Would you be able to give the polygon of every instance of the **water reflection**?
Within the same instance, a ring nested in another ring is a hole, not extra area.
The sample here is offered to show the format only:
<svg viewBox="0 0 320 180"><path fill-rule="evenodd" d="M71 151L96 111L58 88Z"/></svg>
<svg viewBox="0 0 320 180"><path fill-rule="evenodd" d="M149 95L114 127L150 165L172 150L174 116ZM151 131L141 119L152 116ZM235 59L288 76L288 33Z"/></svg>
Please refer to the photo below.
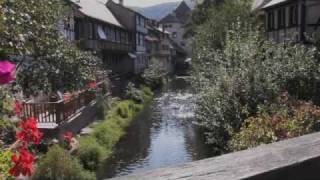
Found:
<svg viewBox="0 0 320 180"><path fill-rule="evenodd" d="M194 104L195 98L187 83L182 79L176 79L169 84L167 88L154 99L150 104L136 119L128 129L128 133L120 142L117 146L114 156L102 164L98 172L99 179L107 178L129 174L161 167L183 163L212 156L209 149L204 142L204 138L200 136L197 128L193 126L191 122L194 118Z"/></svg>

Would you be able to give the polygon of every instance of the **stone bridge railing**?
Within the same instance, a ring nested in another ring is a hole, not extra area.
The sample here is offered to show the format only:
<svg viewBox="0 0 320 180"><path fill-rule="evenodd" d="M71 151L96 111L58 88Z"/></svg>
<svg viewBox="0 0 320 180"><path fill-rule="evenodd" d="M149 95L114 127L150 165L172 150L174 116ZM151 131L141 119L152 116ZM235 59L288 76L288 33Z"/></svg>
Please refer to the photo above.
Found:
<svg viewBox="0 0 320 180"><path fill-rule="evenodd" d="M113 180L241 180L312 180L320 180L320 133L316 133L292 139L267 145L263 145L253 149L232 153L217 157L184 164L174 167L169 167L147 172L116 178Z"/></svg>

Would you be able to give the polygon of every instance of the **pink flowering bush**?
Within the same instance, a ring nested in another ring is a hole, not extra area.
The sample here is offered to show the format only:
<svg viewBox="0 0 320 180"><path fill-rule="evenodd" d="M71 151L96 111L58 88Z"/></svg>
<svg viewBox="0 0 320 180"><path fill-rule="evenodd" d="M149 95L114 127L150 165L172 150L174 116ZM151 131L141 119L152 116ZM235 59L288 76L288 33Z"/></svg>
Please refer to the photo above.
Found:
<svg viewBox="0 0 320 180"><path fill-rule="evenodd" d="M2 85L7 84L13 81L14 79L15 81L15 73L16 65L8 61L0 61L0 84Z"/></svg>
<svg viewBox="0 0 320 180"><path fill-rule="evenodd" d="M37 119L30 117L19 123L18 130L16 134L16 142L11 146L9 151L6 151L0 149L0 154L4 155L5 154L11 153L10 151L15 152L11 157L11 161L5 169L0 168L0 179L5 178L10 175L16 177L22 175L27 176L31 176L33 172L35 160L36 155L32 152L30 150L34 144L37 145L39 144L42 138L42 134L37 127ZM15 80L16 65L6 60L2 62L0 59L0 85L5 85L10 83ZM22 117L22 104L16 101L12 105L12 110L17 117ZM10 172L3 172L3 170L7 171L8 167ZM0 113L2 112L0 108Z"/></svg>

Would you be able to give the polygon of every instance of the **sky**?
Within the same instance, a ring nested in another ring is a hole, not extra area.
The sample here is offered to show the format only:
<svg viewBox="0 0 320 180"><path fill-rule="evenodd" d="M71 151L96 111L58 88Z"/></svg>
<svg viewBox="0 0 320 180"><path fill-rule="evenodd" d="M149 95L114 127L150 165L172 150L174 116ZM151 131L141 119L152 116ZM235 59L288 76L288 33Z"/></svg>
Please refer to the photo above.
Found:
<svg viewBox="0 0 320 180"><path fill-rule="evenodd" d="M182 1L180 0L123 0L125 5L127 6L131 6L144 7L150 6L163 3L169 2L173 2Z"/></svg>

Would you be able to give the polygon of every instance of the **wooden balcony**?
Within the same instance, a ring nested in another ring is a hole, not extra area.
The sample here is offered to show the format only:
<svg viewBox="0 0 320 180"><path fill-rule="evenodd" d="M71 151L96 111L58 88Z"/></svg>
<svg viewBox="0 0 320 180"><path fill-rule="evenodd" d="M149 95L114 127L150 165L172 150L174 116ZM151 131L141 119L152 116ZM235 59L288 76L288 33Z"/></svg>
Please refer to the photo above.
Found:
<svg viewBox="0 0 320 180"><path fill-rule="evenodd" d="M80 40L80 44L81 48L93 50L105 50L116 51L129 52L133 50L132 44L118 43L120 42L114 42L106 40Z"/></svg>
<svg viewBox="0 0 320 180"><path fill-rule="evenodd" d="M54 129L60 125L71 120L81 113L82 110L89 105L95 102L96 96L96 91L88 89L79 93L79 94L72 97L68 100L62 100L55 102L37 102L33 103L27 102L23 103L23 115L26 117L33 117L37 118L38 124L40 129Z"/></svg>

